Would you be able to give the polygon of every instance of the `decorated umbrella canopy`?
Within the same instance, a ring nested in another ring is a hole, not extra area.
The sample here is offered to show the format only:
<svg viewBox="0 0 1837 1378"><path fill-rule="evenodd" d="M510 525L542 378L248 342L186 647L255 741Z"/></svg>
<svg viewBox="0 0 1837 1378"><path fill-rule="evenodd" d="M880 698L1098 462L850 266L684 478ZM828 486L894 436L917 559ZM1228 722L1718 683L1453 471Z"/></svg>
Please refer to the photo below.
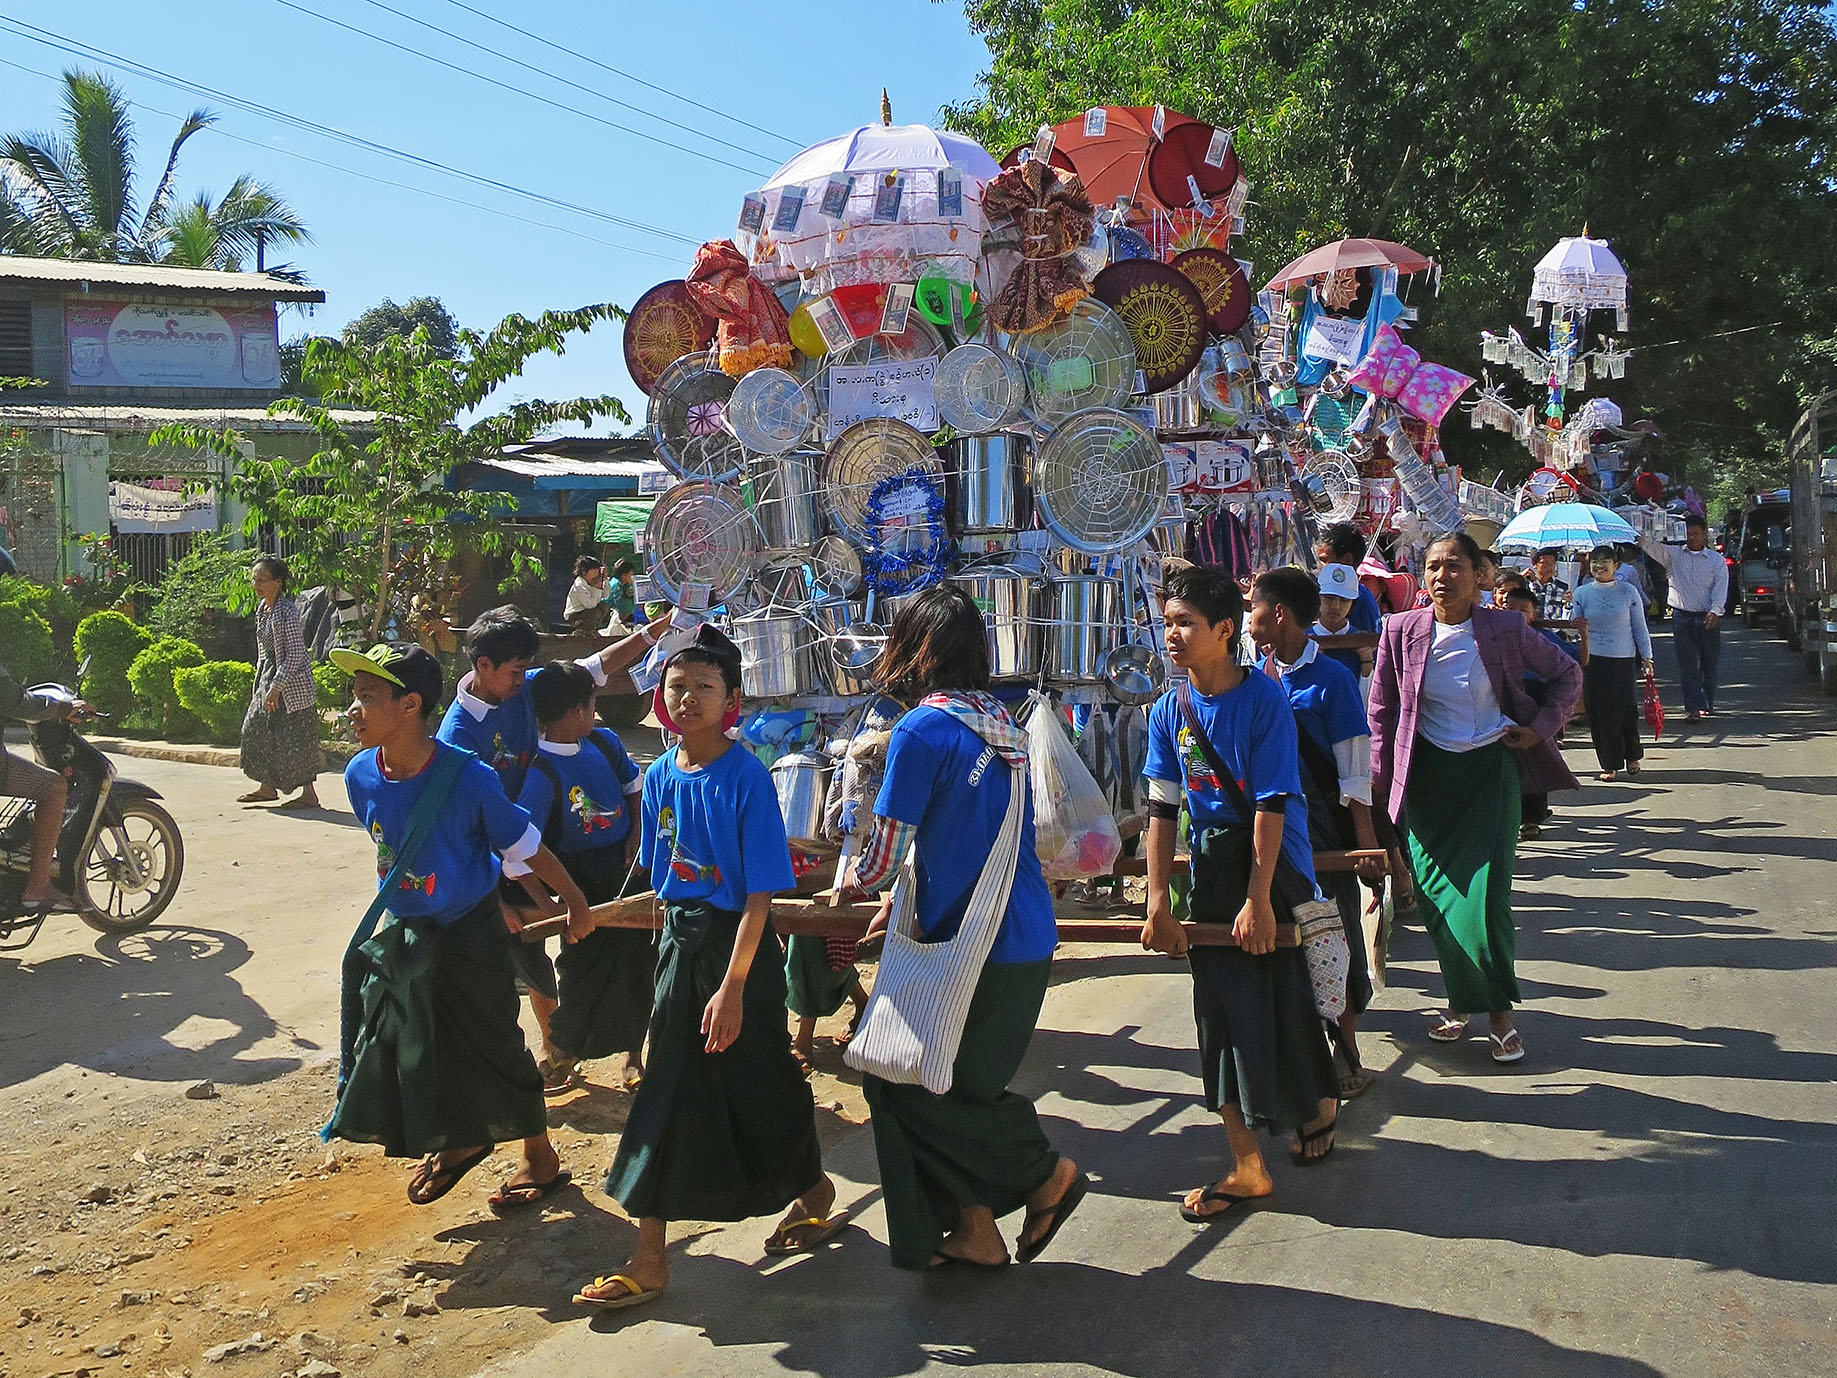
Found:
<svg viewBox="0 0 1837 1378"><path fill-rule="evenodd" d="M1400 273L1411 274L1427 270L1432 264L1428 258L1406 245L1391 241L1363 238L1349 238L1333 242L1304 254L1287 265L1266 284L1268 289L1281 290L1316 277L1326 276L1343 270L1367 267L1395 267Z"/></svg>
<svg viewBox="0 0 1837 1378"><path fill-rule="evenodd" d="M1167 134L1180 126L1197 124L1191 117L1163 108L1162 136L1155 135L1155 106L1123 107L1098 107L1053 126L1056 153L1068 157L1094 206L1112 206L1119 197L1128 197L1136 206L1162 207L1150 185L1147 171L1149 155ZM1185 205L1191 201L1184 199L1172 204Z"/></svg>
<svg viewBox="0 0 1837 1378"><path fill-rule="evenodd" d="M742 208L741 228L755 266L777 261L803 275L817 274L819 288L942 277L966 284L974 280L986 219L982 206L983 189L1000 171L994 159L973 139L918 124L882 124L863 126L804 150L776 171Z"/></svg>
<svg viewBox="0 0 1837 1378"><path fill-rule="evenodd" d="M1618 329L1627 329L1628 272L1604 239L1589 238L1585 226L1583 235L1563 238L1535 265L1529 312L1535 317L1539 306L1548 304L1561 314L1583 314L1596 309L1615 309Z"/></svg>
<svg viewBox="0 0 1837 1378"><path fill-rule="evenodd" d="M1529 508L1519 513L1501 532L1495 544L1502 551L1534 551L1547 548L1570 549L1591 549L1599 545L1636 542L1639 536L1627 522L1607 509L1583 503L1567 502Z"/></svg>

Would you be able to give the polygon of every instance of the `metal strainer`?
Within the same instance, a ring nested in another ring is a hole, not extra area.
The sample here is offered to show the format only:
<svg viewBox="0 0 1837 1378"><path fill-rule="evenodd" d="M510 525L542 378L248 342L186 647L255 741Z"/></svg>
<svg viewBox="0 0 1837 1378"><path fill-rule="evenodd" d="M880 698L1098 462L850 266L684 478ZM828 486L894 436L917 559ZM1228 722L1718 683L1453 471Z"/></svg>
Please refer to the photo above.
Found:
<svg viewBox="0 0 1837 1378"><path fill-rule="evenodd" d="M652 580L671 603L681 602L684 584L707 585L710 605L725 602L751 576L759 562L756 523L738 490L707 481L686 481L669 489L657 499L645 528L645 550Z"/></svg>
<svg viewBox="0 0 1837 1378"><path fill-rule="evenodd" d="M735 386L728 407L731 429L748 450L761 455L779 455L800 443L810 430L815 409L807 385L786 369L758 368L744 375Z"/></svg>
<svg viewBox="0 0 1837 1378"><path fill-rule="evenodd" d="M1034 488L1041 521L1063 544L1082 553L1100 554L1128 547L1143 539L1162 517L1169 490L1167 463L1154 433L1128 415L1112 409L1096 408L1075 414L1050 434L1035 460Z"/></svg>
<svg viewBox="0 0 1837 1378"><path fill-rule="evenodd" d="M746 455L728 420L728 410L736 382L707 361L707 355L695 354L678 359L663 371L653 388L647 416L649 435L658 459L679 478L721 482L742 472Z"/></svg>
<svg viewBox="0 0 1837 1378"><path fill-rule="evenodd" d="M922 433L900 420L872 417L849 426L830 448L823 467L823 497L833 520L856 545L866 547L874 544L875 533L871 531L866 510L878 484L914 469L936 477L942 485L942 466L935 449Z"/></svg>
<svg viewBox="0 0 1837 1378"><path fill-rule="evenodd" d="M933 393L941 419L961 434L984 434L1003 429L1022 416L1026 402L1026 370L1012 354L972 342L950 350L938 364L933 380Z"/></svg>
<svg viewBox="0 0 1837 1378"><path fill-rule="evenodd" d="M1043 428L1055 427L1080 409L1118 407L1135 391L1136 353L1126 325L1114 311L1089 297L1076 303L1065 320L1041 330L1013 336L1012 348L1026 369L1029 401L1033 416Z"/></svg>

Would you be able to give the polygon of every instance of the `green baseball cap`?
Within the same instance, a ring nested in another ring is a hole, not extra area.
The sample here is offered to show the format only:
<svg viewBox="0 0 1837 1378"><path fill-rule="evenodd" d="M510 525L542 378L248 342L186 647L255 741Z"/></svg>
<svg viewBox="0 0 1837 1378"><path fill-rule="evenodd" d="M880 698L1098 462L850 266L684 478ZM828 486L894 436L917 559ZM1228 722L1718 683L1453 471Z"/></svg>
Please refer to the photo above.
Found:
<svg viewBox="0 0 1837 1378"><path fill-rule="evenodd" d="M364 653L348 648L333 648L329 654L330 663L348 674L371 674L421 697L424 711L438 704L443 686L443 676L438 662L432 654L418 644L396 641L376 644Z"/></svg>

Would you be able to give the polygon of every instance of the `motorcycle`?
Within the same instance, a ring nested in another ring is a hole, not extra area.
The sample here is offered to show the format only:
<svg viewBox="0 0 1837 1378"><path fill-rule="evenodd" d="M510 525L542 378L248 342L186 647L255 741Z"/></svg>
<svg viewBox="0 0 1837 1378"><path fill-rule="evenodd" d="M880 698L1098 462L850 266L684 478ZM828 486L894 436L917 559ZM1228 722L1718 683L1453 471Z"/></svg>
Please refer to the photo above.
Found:
<svg viewBox="0 0 1837 1378"><path fill-rule="evenodd" d="M66 777L68 792L53 872L58 888L75 900L79 919L103 934L122 935L142 930L154 922L173 900L183 874L184 850L178 827L153 788L119 775L112 761L85 739L75 723L65 720L46 720L29 725L31 744L40 763ZM0 796L0 951L21 950L34 940L48 915L27 910L19 903L28 879L34 806L29 800ZM66 686L44 683L33 688L77 702L75 694Z"/></svg>

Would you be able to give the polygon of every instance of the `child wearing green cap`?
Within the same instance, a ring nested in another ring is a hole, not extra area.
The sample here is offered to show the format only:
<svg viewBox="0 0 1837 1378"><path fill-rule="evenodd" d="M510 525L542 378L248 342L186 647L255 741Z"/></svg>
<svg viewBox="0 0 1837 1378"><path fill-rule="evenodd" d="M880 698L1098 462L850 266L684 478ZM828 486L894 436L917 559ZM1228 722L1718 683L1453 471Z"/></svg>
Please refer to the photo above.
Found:
<svg viewBox="0 0 1837 1378"><path fill-rule="evenodd" d="M355 817L376 844L380 885L395 872L418 802L434 781L450 781L419 847L404 862L380 929L347 954L339 1100L324 1136L383 1145L388 1156L421 1158L407 1182L407 1197L418 1206L439 1200L500 1141L522 1140L520 1168L490 1200L493 1207L527 1206L569 1181L548 1138L541 1078L521 1032L508 932L498 904L499 858L521 863L550 886L568 907L570 941L593 930L587 902L560 862L546 849L528 813L506 797L495 771L468 751L433 740L429 725L442 691L439 665L425 649L408 643L386 643L363 653L334 649L332 662L353 676L349 719L362 750L348 765L344 778Z"/></svg>

